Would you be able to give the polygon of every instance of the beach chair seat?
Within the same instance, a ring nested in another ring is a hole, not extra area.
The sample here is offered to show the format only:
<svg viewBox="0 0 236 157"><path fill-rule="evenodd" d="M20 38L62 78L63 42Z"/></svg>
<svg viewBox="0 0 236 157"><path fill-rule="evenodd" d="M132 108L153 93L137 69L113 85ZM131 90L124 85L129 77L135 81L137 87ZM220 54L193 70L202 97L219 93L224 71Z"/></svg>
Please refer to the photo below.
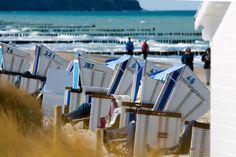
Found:
<svg viewBox="0 0 236 157"><path fill-rule="evenodd" d="M152 111L138 110L137 113L135 138L134 143L134 152L133 156L137 157L146 156L148 155L147 149L147 145L149 145L152 147L160 149L164 149L170 147L174 145L178 142L178 138L180 133L181 115L180 113L168 112Z"/></svg>
<svg viewBox="0 0 236 157"><path fill-rule="evenodd" d="M22 74L27 71L28 71L30 67L31 59L30 54L19 49L15 47L2 43L1 42L2 50L2 70L9 72L12 72Z"/></svg>
<svg viewBox="0 0 236 157"><path fill-rule="evenodd" d="M43 108L43 112L46 117L52 117L53 115L54 107L59 105L63 106L64 104L64 99L65 87L70 86L72 83L72 73L68 72L64 71L66 70L61 70L49 69L47 75L47 79L44 87L42 92L43 96L42 104Z"/></svg>
<svg viewBox="0 0 236 157"><path fill-rule="evenodd" d="M49 68L53 69L57 69L57 70L61 69L66 70L67 65L67 61L63 58L43 45L37 45L35 51L35 53L34 62L32 75L37 76L45 77L47 76L47 72Z"/></svg>

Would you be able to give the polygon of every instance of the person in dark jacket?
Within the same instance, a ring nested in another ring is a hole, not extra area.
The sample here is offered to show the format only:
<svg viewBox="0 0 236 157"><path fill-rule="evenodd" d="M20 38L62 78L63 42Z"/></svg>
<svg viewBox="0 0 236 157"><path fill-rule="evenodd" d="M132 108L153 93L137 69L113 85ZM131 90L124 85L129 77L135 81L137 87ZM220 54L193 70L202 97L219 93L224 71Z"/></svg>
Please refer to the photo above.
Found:
<svg viewBox="0 0 236 157"><path fill-rule="evenodd" d="M211 62L211 50L209 47L202 56L201 60L204 62L204 66L206 78L206 84L209 85L210 85L210 76Z"/></svg>
<svg viewBox="0 0 236 157"><path fill-rule="evenodd" d="M133 41L132 43L130 36L128 39L128 42L126 42L126 50L129 56L130 54L132 57L134 48Z"/></svg>
<svg viewBox="0 0 236 157"><path fill-rule="evenodd" d="M189 66L189 68L193 71L194 70L193 66L194 54L192 53L190 48L187 48L184 54L183 53L181 60L183 65L184 64L188 66Z"/></svg>

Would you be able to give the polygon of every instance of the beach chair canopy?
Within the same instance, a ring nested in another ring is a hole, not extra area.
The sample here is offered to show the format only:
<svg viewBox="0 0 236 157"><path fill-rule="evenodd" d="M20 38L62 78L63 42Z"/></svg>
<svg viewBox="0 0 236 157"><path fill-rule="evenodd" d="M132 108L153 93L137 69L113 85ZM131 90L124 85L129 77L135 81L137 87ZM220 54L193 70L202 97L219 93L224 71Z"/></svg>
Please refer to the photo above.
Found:
<svg viewBox="0 0 236 157"><path fill-rule="evenodd" d="M109 86L111 81L112 75L112 69L101 63L96 62L86 58L80 57L79 58L79 64L80 74L81 84L84 92L89 91L96 92L94 91L101 92L107 92Z"/></svg>
<svg viewBox="0 0 236 157"><path fill-rule="evenodd" d="M123 71L124 70L120 70L124 72L122 74L121 78L120 78L117 86L115 92L116 95L131 95L131 90L133 82L133 80L136 69L137 60L132 57L128 60L128 61L123 63L124 68L123 67L121 68L126 70Z"/></svg>
<svg viewBox="0 0 236 157"><path fill-rule="evenodd" d="M48 69L46 84L45 85L42 92L43 96L43 108L45 116L47 116L51 117L55 106L58 105L63 105L64 103L64 97L65 87L70 86L72 83L72 73L68 72L67 72L64 70L62 70Z"/></svg>
<svg viewBox="0 0 236 157"><path fill-rule="evenodd" d="M114 70L117 64L118 65L119 65L123 63L128 60L129 60L130 56L128 55L123 55L123 56L119 58L111 59L110 60L105 62L105 65L110 68Z"/></svg>
<svg viewBox="0 0 236 157"><path fill-rule="evenodd" d="M112 69L113 69L113 76L107 93L108 95L113 94L115 93L120 82L122 77L123 77L124 73L125 70L128 64L128 62L130 58L130 56L125 55L115 60L113 60L109 62L106 63L106 67L107 66Z"/></svg>
<svg viewBox="0 0 236 157"><path fill-rule="evenodd" d="M37 45L35 50L35 54L33 70L33 75L38 76L46 77L48 69L50 68L53 69L62 69L66 70L67 65L67 61L63 58L58 55L54 52L49 49L43 45Z"/></svg>
<svg viewBox="0 0 236 157"><path fill-rule="evenodd" d="M1 42L2 50L2 61L1 60L0 63L2 62L3 65L3 70L5 71L19 73L23 74L25 72L29 70L30 65L31 61L30 54L21 50L18 49L12 46L2 43Z"/></svg>

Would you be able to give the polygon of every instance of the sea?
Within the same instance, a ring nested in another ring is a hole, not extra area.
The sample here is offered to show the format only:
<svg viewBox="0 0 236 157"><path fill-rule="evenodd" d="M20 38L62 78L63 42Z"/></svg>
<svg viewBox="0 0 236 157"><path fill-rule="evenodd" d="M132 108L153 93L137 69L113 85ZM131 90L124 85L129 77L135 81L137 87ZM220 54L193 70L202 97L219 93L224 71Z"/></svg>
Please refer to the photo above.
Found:
<svg viewBox="0 0 236 157"><path fill-rule="evenodd" d="M87 12L69 11L64 12L0 12L0 22L2 21L9 22L8 29L6 30L0 30L0 33L6 31L18 31L11 29L11 22L22 22L46 24L50 23L56 25L66 26L81 25L79 26L95 25L100 28L136 28L140 27L149 28L155 27L159 32L181 32L179 33L188 32L201 32L201 29L195 30L194 27L194 17L197 11L131 11L109 12ZM111 43L83 43L78 42L74 43L49 43L44 45L55 51L72 52L80 51L95 52L111 52L124 51L125 49L123 44ZM180 43L176 44L160 43L154 40L147 41L150 46L150 50L153 51L165 52L168 51L183 51L187 47L191 47L193 51L204 51L208 47L208 43L204 42L200 40L193 43ZM28 43L26 44L17 44L16 46L22 49L29 50L34 50L36 43ZM140 51L141 42L135 42L135 51Z"/></svg>

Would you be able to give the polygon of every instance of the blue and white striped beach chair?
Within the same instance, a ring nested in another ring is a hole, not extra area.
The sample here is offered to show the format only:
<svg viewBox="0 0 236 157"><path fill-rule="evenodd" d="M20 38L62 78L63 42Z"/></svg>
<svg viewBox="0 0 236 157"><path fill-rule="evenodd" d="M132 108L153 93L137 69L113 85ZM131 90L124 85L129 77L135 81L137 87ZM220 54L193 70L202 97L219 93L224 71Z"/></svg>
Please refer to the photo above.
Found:
<svg viewBox="0 0 236 157"><path fill-rule="evenodd" d="M29 70L31 58L30 59L30 54L21 50L18 49L18 48L2 43L1 42L2 49L2 53L3 69L4 71L13 72L17 73L22 74L27 71Z"/></svg>
<svg viewBox="0 0 236 157"><path fill-rule="evenodd" d="M27 91L28 93L32 93L36 92L41 89L45 82L46 78L47 72L49 68L54 69L66 69L66 64L67 64L66 60L62 58L55 53L50 50L44 46L43 45L39 46L37 45L36 47L34 61L32 73L32 76L23 75L21 78L21 82L20 87L21 89Z"/></svg>
<svg viewBox="0 0 236 157"><path fill-rule="evenodd" d="M35 76L37 76L46 77L48 69L50 68L53 69L62 69L66 70L67 65L67 61L54 52L50 50L46 47L43 45L37 45L35 50L35 54L33 70L32 74Z"/></svg>
<svg viewBox="0 0 236 157"><path fill-rule="evenodd" d="M6 81L11 84L14 85L15 85L17 81L19 85L20 79L20 75L29 70L31 60L30 58L30 54L21 50L18 49L18 48L2 43L1 44L1 59L0 64L1 62L0 80Z"/></svg>
<svg viewBox="0 0 236 157"><path fill-rule="evenodd" d="M152 147L160 149L165 148L167 148L176 145L178 141L179 133L180 135L181 114L179 113L164 112L156 111L151 111L139 110L137 113L136 129L135 133L134 148L134 152L133 156L136 157L141 157L146 156L148 155L147 148L147 144Z"/></svg>
<svg viewBox="0 0 236 157"><path fill-rule="evenodd" d="M155 106L154 106L153 110L156 110L172 112L178 112L182 114L182 122L186 121L196 120L198 119L207 112L210 108L210 93L206 86L202 83L194 73L186 66L180 66L176 67L173 67L155 76L160 79L161 77L165 79L166 80L160 95L156 102Z"/></svg>

